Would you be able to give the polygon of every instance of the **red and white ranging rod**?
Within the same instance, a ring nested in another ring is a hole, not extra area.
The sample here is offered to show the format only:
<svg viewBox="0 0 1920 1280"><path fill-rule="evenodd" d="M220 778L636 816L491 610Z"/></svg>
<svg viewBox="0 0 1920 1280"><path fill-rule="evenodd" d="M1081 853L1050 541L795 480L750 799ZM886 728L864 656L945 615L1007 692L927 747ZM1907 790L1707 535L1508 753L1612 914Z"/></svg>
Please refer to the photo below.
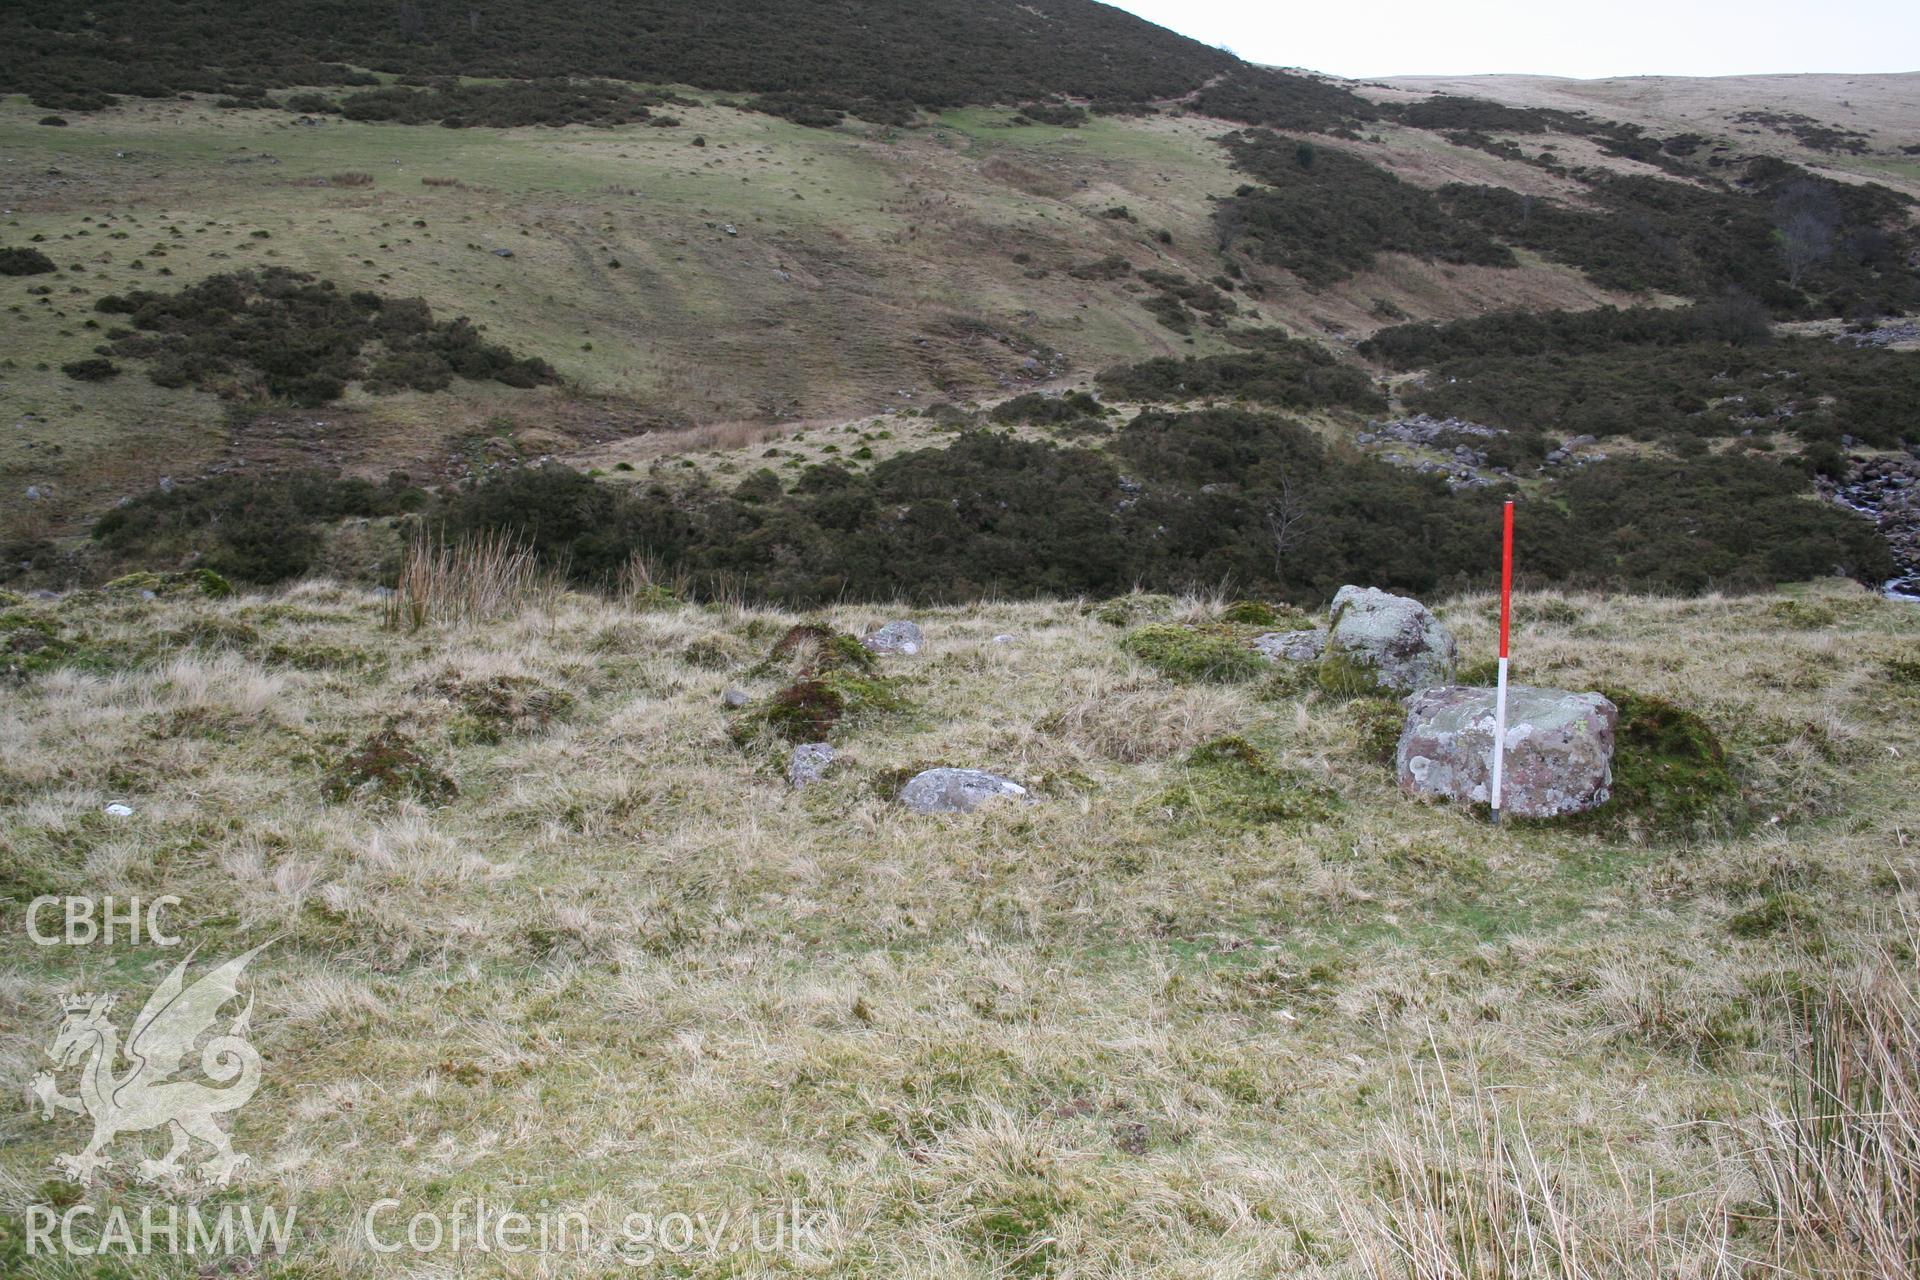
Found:
<svg viewBox="0 0 1920 1280"><path fill-rule="evenodd" d="M1503 797L1503 771L1506 742L1508 674L1513 566L1513 537L1514 503L1510 499L1504 503L1503 517L1501 598L1496 702L1491 787L1491 820L1497 825L1501 820Z"/></svg>

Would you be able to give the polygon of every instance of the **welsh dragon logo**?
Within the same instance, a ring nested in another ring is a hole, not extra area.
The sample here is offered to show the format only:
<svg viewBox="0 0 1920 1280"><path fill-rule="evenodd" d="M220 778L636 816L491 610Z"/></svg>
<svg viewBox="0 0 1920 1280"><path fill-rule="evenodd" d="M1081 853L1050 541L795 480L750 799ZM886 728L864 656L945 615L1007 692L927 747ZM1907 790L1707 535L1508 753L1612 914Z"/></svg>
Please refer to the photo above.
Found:
<svg viewBox="0 0 1920 1280"><path fill-rule="evenodd" d="M191 1171L206 1184L225 1186L248 1157L235 1151L216 1117L242 1107L258 1089L261 1057L248 1040L252 996L224 1032L205 1042L199 1067L220 1089L192 1080L170 1080L194 1046L214 1025L223 1006L238 997L238 982L246 966L267 943L213 969L183 990L190 953L153 992L133 1023L123 1050L110 1015L116 997L87 994L65 998L62 1022L48 1053L56 1066L35 1076L33 1091L48 1121L60 1110L88 1115L94 1123L93 1137L80 1153L55 1157L55 1167L83 1186L111 1160L103 1153L118 1135L168 1126L172 1143L163 1158L140 1160L137 1174L147 1182L177 1186L185 1174L181 1162L196 1138L214 1151ZM80 1065L78 1096L60 1094L56 1073Z"/></svg>

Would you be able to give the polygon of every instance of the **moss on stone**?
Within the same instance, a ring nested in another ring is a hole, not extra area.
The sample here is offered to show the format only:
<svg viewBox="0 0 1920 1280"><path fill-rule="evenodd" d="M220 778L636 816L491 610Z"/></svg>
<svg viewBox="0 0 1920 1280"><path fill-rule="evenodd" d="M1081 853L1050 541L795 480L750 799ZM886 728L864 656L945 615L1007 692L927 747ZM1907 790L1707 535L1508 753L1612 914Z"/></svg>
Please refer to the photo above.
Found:
<svg viewBox="0 0 1920 1280"><path fill-rule="evenodd" d="M1330 791L1297 772L1278 767L1265 753L1242 737L1226 736L1196 747L1184 760L1179 781L1162 795L1161 804L1185 820L1232 825L1255 825L1323 819L1331 813L1337 801Z"/></svg>
<svg viewBox="0 0 1920 1280"><path fill-rule="evenodd" d="M1167 624L1154 624L1137 629L1125 637L1120 646L1129 655L1170 678L1186 682L1231 683L1250 680L1268 665L1231 633Z"/></svg>
<svg viewBox="0 0 1920 1280"><path fill-rule="evenodd" d="M134 594L151 591L156 597L196 592L210 598L223 598L234 593L230 581L210 569L199 568L182 572L167 572L138 571L110 580L101 589L105 592L119 594Z"/></svg>
<svg viewBox="0 0 1920 1280"><path fill-rule="evenodd" d="M1337 699L1367 698L1384 699L1393 697L1393 691L1382 683L1373 667L1355 660L1330 642L1316 669L1316 680L1322 691Z"/></svg>

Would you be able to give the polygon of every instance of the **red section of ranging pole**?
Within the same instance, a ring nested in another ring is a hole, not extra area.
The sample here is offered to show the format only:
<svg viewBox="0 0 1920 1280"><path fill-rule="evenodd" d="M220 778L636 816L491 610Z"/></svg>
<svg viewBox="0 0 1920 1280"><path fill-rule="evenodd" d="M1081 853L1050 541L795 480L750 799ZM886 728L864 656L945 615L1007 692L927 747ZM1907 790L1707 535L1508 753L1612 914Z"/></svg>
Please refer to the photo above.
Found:
<svg viewBox="0 0 1920 1280"><path fill-rule="evenodd" d="M1509 654L1513 560L1514 504L1510 500L1504 504L1503 521L1503 556L1499 648L1498 657L1507 658Z"/></svg>

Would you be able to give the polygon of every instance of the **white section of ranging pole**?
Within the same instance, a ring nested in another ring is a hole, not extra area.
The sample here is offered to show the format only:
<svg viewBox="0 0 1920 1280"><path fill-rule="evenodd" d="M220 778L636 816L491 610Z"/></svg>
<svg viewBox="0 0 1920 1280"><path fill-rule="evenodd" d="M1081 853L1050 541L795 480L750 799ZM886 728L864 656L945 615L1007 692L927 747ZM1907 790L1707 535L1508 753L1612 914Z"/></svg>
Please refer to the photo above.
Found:
<svg viewBox="0 0 1920 1280"><path fill-rule="evenodd" d="M1498 658L1498 669L1492 766L1491 795L1492 818L1496 824L1500 822L1503 802L1503 781L1507 718L1508 661L1505 656Z"/></svg>

